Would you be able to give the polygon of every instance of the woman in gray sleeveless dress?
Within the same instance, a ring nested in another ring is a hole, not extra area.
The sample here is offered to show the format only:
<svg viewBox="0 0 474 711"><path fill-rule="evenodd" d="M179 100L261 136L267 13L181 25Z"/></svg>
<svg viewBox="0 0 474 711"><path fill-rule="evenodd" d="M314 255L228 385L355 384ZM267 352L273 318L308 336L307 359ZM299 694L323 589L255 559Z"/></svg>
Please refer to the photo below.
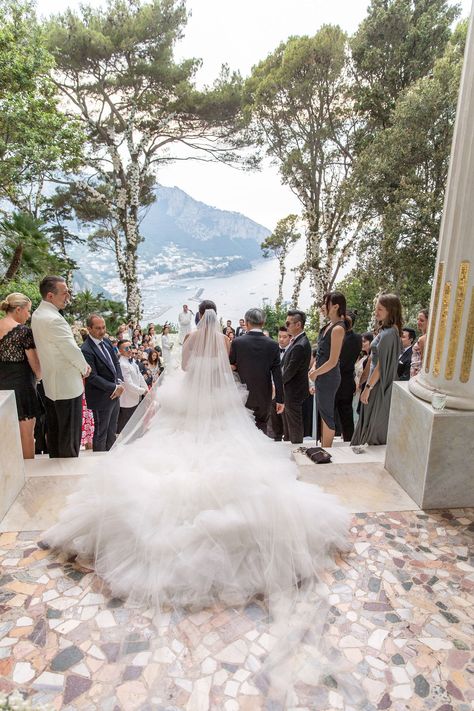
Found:
<svg viewBox="0 0 474 711"><path fill-rule="evenodd" d="M398 361L402 348L400 335L402 326L401 304L398 296L391 294L384 294L379 297L376 307L376 316L379 326L379 332L372 342L371 349L371 361L369 375L365 388L361 395L360 400L362 404L360 417L355 432L351 441L351 445L381 445L386 444L393 381L397 378Z"/></svg>
<svg viewBox="0 0 474 711"><path fill-rule="evenodd" d="M326 327L321 330L318 343L315 365L309 374L309 379L315 381L318 413L321 417L322 429L322 447L331 447L335 433L334 408L335 396L341 381L339 366L339 358L345 334L346 299L341 292L331 292L326 295L325 306L329 322Z"/></svg>

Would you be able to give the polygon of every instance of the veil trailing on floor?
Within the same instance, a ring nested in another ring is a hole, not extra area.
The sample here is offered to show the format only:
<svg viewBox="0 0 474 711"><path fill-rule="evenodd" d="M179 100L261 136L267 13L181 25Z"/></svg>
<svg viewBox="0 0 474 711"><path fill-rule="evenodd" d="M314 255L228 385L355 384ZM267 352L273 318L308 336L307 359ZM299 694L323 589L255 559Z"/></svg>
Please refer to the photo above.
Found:
<svg viewBox="0 0 474 711"><path fill-rule="evenodd" d="M328 608L328 597L320 576L326 567L333 564L333 553L347 547L348 512L317 487L297 481L298 470L285 445L276 444L255 427L251 411L243 406L248 391L233 379L225 339L214 310L206 310L197 328L184 342L182 369L165 373L140 405L110 453L93 461L80 489L71 496L58 524L44 535L50 545L93 559L96 572L107 584L112 594L139 604L152 605L155 610L246 605L257 597L265 599L269 615L268 630L275 643L261 669L271 688L284 695L297 677L316 682L322 672L334 674L337 663L324 650L322 633Z"/></svg>

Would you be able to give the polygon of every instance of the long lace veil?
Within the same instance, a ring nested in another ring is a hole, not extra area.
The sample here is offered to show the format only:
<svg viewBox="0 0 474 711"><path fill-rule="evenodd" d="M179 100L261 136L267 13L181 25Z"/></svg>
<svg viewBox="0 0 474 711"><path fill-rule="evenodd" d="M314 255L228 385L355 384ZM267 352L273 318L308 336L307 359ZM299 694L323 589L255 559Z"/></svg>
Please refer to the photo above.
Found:
<svg viewBox="0 0 474 711"><path fill-rule="evenodd" d="M163 416L168 423L171 417L180 428L201 438L216 428L224 426L223 413L228 424L228 416L232 415L236 424L244 419L248 420L249 415L241 405L246 396L246 389L241 385L237 385L230 366L226 344L226 338L222 333L216 312L209 308L204 313L195 331L190 334L183 345L182 356L182 371L164 372L142 401L117 440L115 446L127 445L141 437L152 428L158 428Z"/></svg>

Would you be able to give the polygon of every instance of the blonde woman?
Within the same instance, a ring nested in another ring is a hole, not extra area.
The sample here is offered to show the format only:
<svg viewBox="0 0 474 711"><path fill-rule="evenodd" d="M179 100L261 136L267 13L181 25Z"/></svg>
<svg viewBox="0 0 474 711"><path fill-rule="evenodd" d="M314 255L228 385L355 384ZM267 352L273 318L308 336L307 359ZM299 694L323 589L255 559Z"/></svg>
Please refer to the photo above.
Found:
<svg viewBox="0 0 474 711"><path fill-rule="evenodd" d="M15 394L23 455L24 459L33 459L35 451L34 430L36 417L40 414L36 390L36 380L41 379L41 370L31 329L24 324L30 318L31 308L31 302L29 298L17 291L8 295L0 304L0 309L7 314L0 321L0 390L14 390Z"/></svg>

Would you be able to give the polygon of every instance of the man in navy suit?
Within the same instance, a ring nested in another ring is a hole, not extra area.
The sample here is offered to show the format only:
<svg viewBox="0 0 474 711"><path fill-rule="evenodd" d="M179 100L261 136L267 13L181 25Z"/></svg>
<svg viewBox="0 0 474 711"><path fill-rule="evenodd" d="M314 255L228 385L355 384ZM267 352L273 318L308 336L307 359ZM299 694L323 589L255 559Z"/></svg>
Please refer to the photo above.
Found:
<svg viewBox="0 0 474 711"><path fill-rule="evenodd" d="M83 354L91 369L91 373L85 384L85 394L88 408L92 410L94 419L93 451L109 451L115 441L117 430L117 424L120 408L120 396L124 390L122 372L113 347L109 340L104 338L106 331L105 320L97 314L91 314L88 318L86 323L89 333L81 348Z"/></svg>

